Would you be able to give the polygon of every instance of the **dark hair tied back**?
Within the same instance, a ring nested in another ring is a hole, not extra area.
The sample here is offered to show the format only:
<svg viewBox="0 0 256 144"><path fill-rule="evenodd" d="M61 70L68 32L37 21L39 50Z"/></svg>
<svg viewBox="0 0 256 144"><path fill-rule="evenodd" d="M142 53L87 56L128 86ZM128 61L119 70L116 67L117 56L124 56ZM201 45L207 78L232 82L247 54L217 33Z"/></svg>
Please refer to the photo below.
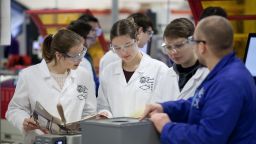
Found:
<svg viewBox="0 0 256 144"><path fill-rule="evenodd" d="M52 52L51 48L51 44L53 39L53 35L51 34L47 36L46 36L43 43L42 54L43 57L46 61L52 59L51 52Z"/></svg>
<svg viewBox="0 0 256 144"><path fill-rule="evenodd" d="M48 35L45 39L43 43L43 57L47 63L53 60L57 61L56 60L56 52L63 53L68 53L72 47L79 46L84 44L84 40L81 36L70 30L65 29L61 29L57 31L54 36L52 35Z"/></svg>
<svg viewBox="0 0 256 144"><path fill-rule="evenodd" d="M122 36L127 35L131 37L129 38L136 39L137 31L137 27L134 21L130 19L129 20L127 19L123 19L121 20L120 20L115 23L114 24L111 29L110 34L110 40L112 40L116 37L118 36Z"/></svg>

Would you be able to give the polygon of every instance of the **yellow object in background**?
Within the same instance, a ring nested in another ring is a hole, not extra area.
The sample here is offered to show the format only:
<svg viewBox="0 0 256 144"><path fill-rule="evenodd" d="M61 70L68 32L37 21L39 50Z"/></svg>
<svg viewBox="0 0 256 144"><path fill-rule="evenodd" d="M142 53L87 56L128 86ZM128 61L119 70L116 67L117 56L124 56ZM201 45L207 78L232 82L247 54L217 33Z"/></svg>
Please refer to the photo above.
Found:
<svg viewBox="0 0 256 144"><path fill-rule="evenodd" d="M98 76L99 73L99 65L101 57L104 55L104 51L101 45L100 44L100 43L97 39L97 42L88 49L88 52L91 56L93 60L93 64L95 71Z"/></svg>
<svg viewBox="0 0 256 144"><path fill-rule="evenodd" d="M203 8L205 8L211 6L216 6L221 7L227 11L228 16L232 16L236 15L240 16L247 15L256 15L256 11L255 6L256 0L228 0L226 1L202 1ZM239 58L243 59L245 51L245 49L247 41L248 33L255 33L256 31L256 20L248 20L245 19L241 20L231 20L231 23L233 27L235 35L234 36L234 49L236 53Z"/></svg>

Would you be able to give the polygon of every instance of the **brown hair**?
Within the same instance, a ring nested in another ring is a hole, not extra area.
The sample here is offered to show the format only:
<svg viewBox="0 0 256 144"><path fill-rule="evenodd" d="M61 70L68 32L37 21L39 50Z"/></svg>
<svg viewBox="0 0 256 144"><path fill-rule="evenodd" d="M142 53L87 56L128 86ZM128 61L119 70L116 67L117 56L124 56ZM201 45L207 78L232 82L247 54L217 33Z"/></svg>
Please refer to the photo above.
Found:
<svg viewBox="0 0 256 144"><path fill-rule="evenodd" d="M114 24L111 29L110 34L110 40L114 40L112 39L118 36L129 35L132 39L136 39L137 31L137 27L135 23L131 20L125 19L121 19L123 20L120 20L115 23Z"/></svg>
<svg viewBox="0 0 256 144"><path fill-rule="evenodd" d="M136 24L138 27L142 27L143 31L143 33L144 31L145 33L150 26L153 30L153 24L149 17L147 15L140 13L135 13L130 15L126 18L129 19L133 19L133 20Z"/></svg>
<svg viewBox="0 0 256 144"><path fill-rule="evenodd" d="M72 21L67 27L67 29L72 31L83 37L85 40L87 37L87 36L90 32L92 28L93 27L89 24L84 22L85 21L79 20L75 20L77 21Z"/></svg>
<svg viewBox="0 0 256 144"><path fill-rule="evenodd" d="M179 18L174 20L168 24L164 31L164 35L162 36L166 37L177 38L183 37L181 38L188 38L188 37L193 35L194 31L194 25L189 19L185 18Z"/></svg>
<svg viewBox="0 0 256 144"><path fill-rule="evenodd" d="M57 52L64 53L68 53L71 48L78 45L82 43L84 43L84 39L76 33L66 29L61 29L54 35L51 34L46 37L43 43L42 54L47 63L53 60L56 60L55 53Z"/></svg>

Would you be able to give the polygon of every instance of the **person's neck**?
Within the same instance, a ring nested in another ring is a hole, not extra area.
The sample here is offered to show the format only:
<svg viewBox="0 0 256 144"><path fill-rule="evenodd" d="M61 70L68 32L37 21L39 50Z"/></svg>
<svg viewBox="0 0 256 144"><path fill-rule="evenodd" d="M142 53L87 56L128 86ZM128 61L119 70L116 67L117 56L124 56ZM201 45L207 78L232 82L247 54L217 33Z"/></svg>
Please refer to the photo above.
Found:
<svg viewBox="0 0 256 144"><path fill-rule="evenodd" d="M206 64L207 66L210 71L215 67L220 60L219 58L215 57L210 59L206 62Z"/></svg>
<svg viewBox="0 0 256 144"><path fill-rule="evenodd" d="M194 56L193 59L192 59L187 62L183 64L181 64L182 68L187 68L191 67L196 64L197 60L196 56L195 58Z"/></svg>
<svg viewBox="0 0 256 144"><path fill-rule="evenodd" d="M232 52L234 51L230 48L231 49L224 50L218 53L215 52L215 54L212 52L211 51L212 54L208 56L206 57L208 57L206 63L207 66L210 71L218 64L221 59Z"/></svg>
<svg viewBox="0 0 256 144"><path fill-rule="evenodd" d="M51 62L47 64L49 71L56 74L65 74L68 70L59 65L53 61L51 61Z"/></svg>
<svg viewBox="0 0 256 144"><path fill-rule="evenodd" d="M138 67L142 58L142 56L141 52L138 52L132 61L128 62L130 63L123 62L123 69L127 71L135 71Z"/></svg>

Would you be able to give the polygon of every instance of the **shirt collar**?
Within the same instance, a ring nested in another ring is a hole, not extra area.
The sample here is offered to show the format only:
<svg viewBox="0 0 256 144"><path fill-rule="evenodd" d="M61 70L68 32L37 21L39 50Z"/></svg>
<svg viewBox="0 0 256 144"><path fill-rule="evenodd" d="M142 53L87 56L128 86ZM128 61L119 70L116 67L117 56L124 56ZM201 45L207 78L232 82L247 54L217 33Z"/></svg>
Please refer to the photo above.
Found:
<svg viewBox="0 0 256 144"><path fill-rule="evenodd" d="M223 69L228 65L229 65L231 61L235 59L235 54L236 53L232 52L228 54L221 59L210 72L208 76L206 77L205 81L212 79L216 74L217 76L217 73Z"/></svg>

